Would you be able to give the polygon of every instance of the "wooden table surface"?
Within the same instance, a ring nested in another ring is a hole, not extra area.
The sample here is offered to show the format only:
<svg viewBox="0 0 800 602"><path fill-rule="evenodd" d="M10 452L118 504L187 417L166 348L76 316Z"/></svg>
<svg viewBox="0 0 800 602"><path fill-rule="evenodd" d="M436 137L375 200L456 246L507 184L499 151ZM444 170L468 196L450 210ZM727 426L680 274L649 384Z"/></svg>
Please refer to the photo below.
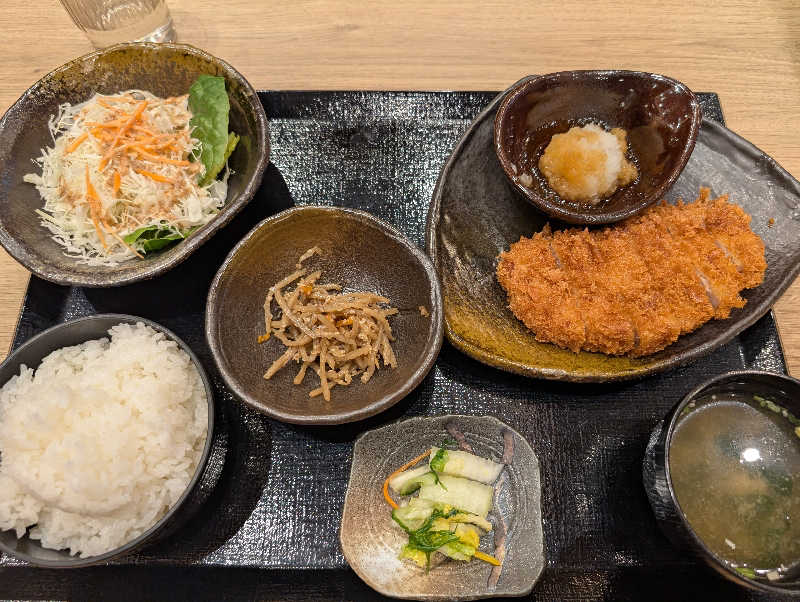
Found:
<svg viewBox="0 0 800 602"><path fill-rule="evenodd" d="M677 78L694 90L718 92L729 127L765 151L795 175L800 176L800 144L796 135L800 125L800 7L795 0L730 1L642 0L604 0L593 2L538 0L534 2L394 0L261 2L257 0L168 0L180 41L201 47L233 64L258 89L289 89L501 90L526 74L581 68L623 68L659 72ZM56 0L5 0L0 16L0 37L4 54L0 74L0 114L34 82L51 69L93 49ZM10 344L29 273L0 250L0 357L4 357ZM791 373L800 375L800 283L796 282L775 306L778 322Z"/></svg>

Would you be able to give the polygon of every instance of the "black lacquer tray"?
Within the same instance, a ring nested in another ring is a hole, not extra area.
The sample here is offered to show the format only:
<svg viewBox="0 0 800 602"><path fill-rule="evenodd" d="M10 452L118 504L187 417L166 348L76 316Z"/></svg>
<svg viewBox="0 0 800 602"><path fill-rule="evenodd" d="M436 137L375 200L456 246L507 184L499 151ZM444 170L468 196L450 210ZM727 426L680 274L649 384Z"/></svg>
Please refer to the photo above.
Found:
<svg viewBox="0 0 800 602"><path fill-rule="evenodd" d="M138 314L163 324L184 339L201 358L215 387L221 414L215 452L225 461L206 503L174 536L114 565L69 571L40 570L0 555L0 598L179 599L256 598L302 600L311 598L368 599L377 596L348 569L338 545L338 527L349 473L353 441L361 432L407 415L490 414L513 426L530 441L541 463L546 568L532 595L542 599L751 599L756 596L724 581L703 566L675 550L657 528L641 483L641 462L651 429L684 393L709 376L733 369L753 368L785 373L785 362L772 312L718 351L686 367L634 383L575 385L526 379L484 366L445 344L433 370L417 390L386 413L361 423L323 428L298 427L271 421L233 398L216 372L203 336L204 309L208 284L230 248L262 218L294 204L340 205L366 210L396 226L422 248L427 207L441 166L472 118L496 95L491 92L268 92L260 94L270 120L273 155L261 189L251 204L187 262L159 279L122 288L88 289L62 287L31 277L13 346L53 324L92 313L115 312ZM700 93L705 116L723 120L717 95Z"/></svg>

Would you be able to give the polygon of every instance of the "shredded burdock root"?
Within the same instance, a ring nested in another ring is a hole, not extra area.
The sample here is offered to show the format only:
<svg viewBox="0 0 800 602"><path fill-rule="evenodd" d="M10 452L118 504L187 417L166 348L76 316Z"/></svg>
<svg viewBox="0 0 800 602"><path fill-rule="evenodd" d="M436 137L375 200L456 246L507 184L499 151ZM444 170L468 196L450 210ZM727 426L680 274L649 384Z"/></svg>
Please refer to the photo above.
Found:
<svg viewBox="0 0 800 602"><path fill-rule="evenodd" d="M268 380L291 361L299 363L300 367L293 384L300 385L310 367L320 378L320 386L309 393L310 398L322 395L326 401L330 401L330 389L338 385L349 385L357 376L366 384L381 365L395 368L398 364L390 343L395 340L387 318L398 313L398 309L390 306L390 300L374 293L364 292L343 293L340 284L319 284L321 271L309 272L302 264L314 255L323 255L319 247L313 247L303 254L296 265L296 270L269 288L264 305L265 333L257 338L260 344L273 336L282 342L287 349L270 367L263 377ZM273 303L277 306L277 317L273 316ZM294 289L285 288L294 283Z"/></svg>

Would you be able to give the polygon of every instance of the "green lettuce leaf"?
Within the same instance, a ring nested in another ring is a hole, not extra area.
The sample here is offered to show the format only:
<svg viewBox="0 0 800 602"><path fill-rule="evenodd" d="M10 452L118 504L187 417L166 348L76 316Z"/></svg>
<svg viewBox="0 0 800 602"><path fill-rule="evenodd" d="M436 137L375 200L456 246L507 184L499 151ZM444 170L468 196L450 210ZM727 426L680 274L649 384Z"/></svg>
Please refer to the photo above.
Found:
<svg viewBox="0 0 800 602"><path fill-rule="evenodd" d="M141 243L141 247L136 250L146 253L157 251L162 249L177 241L182 240L197 228L193 226L184 233L177 233L172 230L155 225L140 228L122 238L127 244L132 245L137 242Z"/></svg>
<svg viewBox="0 0 800 602"><path fill-rule="evenodd" d="M190 88L188 102L192 117L189 124L193 127L193 136L201 142L198 159L205 166L205 172L199 182L202 187L214 180L225 165L227 159L236 147L239 137L228 131L230 103L225 87L225 78L216 76L200 75Z"/></svg>

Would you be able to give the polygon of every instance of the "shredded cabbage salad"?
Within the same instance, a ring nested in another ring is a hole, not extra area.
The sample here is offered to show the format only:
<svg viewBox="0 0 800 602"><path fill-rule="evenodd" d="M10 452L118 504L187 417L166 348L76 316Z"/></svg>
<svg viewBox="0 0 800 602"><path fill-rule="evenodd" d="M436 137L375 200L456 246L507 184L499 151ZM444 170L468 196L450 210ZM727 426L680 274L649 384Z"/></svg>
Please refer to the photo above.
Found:
<svg viewBox="0 0 800 602"><path fill-rule="evenodd" d="M35 163L42 173L28 173L23 180L35 185L44 200L44 207L36 211L56 242L64 247L66 255L88 264L110 266L158 250L185 237L214 218L226 200L228 169L220 177L200 186L207 168L199 158L202 144L195 136L188 96L160 98L147 91L129 90L113 95L97 94L86 102L77 105L63 104L48 123L55 145L44 149Z"/></svg>

